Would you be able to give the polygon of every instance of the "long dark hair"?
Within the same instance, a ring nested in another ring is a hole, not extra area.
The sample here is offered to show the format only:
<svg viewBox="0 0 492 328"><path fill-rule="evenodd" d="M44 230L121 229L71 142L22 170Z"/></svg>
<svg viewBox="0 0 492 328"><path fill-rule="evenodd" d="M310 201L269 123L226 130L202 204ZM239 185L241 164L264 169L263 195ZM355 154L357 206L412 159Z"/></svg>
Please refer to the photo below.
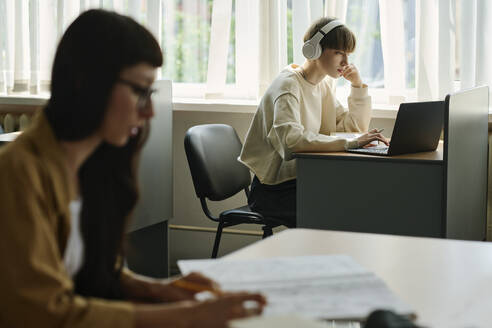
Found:
<svg viewBox="0 0 492 328"><path fill-rule="evenodd" d="M51 85L51 97L44 110L50 124L58 140L72 141L83 139L95 133L102 123L113 87L123 69L143 62L155 67L161 66L163 61L161 50L157 42L150 32L131 18L103 10L90 10L83 13L68 27L58 46L53 66ZM79 184L82 201L81 222L81 229L85 246L84 263L75 278L75 292L82 295L117 299L123 296L119 279L122 266L119 256L123 255L124 236L128 218L136 203L138 196L136 168L137 157L148 133L148 128L141 131L137 137L133 138L123 147L117 147L103 142L84 163L79 170Z"/></svg>

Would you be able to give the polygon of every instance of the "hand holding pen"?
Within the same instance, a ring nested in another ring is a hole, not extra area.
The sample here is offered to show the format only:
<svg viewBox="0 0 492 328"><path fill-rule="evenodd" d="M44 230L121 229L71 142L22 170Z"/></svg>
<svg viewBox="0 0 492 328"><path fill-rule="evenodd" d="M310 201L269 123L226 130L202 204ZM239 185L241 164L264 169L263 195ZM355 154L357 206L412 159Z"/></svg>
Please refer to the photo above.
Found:
<svg viewBox="0 0 492 328"><path fill-rule="evenodd" d="M211 293L216 296L221 296L225 293L220 289L219 285L215 282L198 273L191 273L191 274L181 278L175 280L170 283L171 286L176 287L183 292L185 292L191 295L206 291Z"/></svg>
<svg viewBox="0 0 492 328"><path fill-rule="evenodd" d="M195 295L203 291L209 291L217 296L221 293L219 285L216 282L201 274L196 272L191 273L181 277L173 279L157 280L152 284L151 291L151 299L155 302L173 302L195 300Z"/></svg>
<svg viewBox="0 0 492 328"><path fill-rule="evenodd" d="M169 286L173 288L178 292L182 293L183 299L195 299L196 294L204 292L208 292L214 296L217 299L221 298L228 299L233 303L239 300L248 301L252 301L243 306L246 314L256 314L261 313L263 308L266 303L266 298L262 295L257 293L241 292L226 292L220 289L220 287L216 282L197 272L193 272L185 276L172 281Z"/></svg>
<svg viewBox="0 0 492 328"><path fill-rule="evenodd" d="M265 297L259 293L239 292L225 292L220 289L218 284L198 273L192 273L182 278L177 279L170 283L171 286L180 290L194 296L199 293L204 292L208 292L215 296L204 301L194 303L194 316L203 316L203 321L200 321L200 328L209 326L214 327L221 326L215 321L222 322L227 322L228 320L242 318L261 314L266 303Z"/></svg>
<svg viewBox="0 0 492 328"><path fill-rule="evenodd" d="M376 133L380 133L385 130L383 129L385 128L378 129L376 127L375 131L376 129ZM378 146L379 144L379 139L377 142Z"/></svg>

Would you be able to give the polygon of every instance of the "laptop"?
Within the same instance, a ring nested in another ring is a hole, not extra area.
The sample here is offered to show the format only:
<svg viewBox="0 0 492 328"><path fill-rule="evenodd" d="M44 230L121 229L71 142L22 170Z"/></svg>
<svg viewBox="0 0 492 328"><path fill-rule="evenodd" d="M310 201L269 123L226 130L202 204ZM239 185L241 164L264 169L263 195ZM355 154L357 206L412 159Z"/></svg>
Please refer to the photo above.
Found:
<svg viewBox="0 0 492 328"><path fill-rule="evenodd" d="M363 148L349 149L346 151L371 155L390 156L411 153L433 151L437 148L442 129L443 128L445 103L442 101L434 101L430 102L425 102L403 103L401 104L398 112L389 146L378 146Z"/></svg>

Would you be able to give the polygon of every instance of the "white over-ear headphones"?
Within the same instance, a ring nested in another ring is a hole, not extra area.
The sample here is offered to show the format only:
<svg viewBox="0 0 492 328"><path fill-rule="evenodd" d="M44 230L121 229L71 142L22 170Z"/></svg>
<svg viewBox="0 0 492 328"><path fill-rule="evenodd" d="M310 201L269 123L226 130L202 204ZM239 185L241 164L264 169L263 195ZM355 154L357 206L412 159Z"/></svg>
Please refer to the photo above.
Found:
<svg viewBox="0 0 492 328"><path fill-rule="evenodd" d="M343 23L337 20L333 20L327 24L322 27L313 37L305 42L302 49L303 55L308 59L313 60L317 59L321 56L322 50L320 43L321 39L332 30L337 27L343 25Z"/></svg>

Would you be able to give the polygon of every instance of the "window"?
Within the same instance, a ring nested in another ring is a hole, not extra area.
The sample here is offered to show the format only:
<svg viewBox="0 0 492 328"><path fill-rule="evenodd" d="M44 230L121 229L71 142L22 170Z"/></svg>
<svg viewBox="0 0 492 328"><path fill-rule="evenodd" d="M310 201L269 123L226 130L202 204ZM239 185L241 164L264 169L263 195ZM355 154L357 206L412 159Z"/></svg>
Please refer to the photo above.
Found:
<svg viewBox="0 0 492 328"><path fill-rule="evenodd" d="M489 22L492 15L492 5L488 2L473 2L465 7L460 1L372 0L79 0L52 0L12 1L0 0L0 93L29 92L35 94L48 89L52 61L57 40L69 24L80 12L89 8L100 7L129 15L149 28L161 43L165 60L159 76L174 80L173 94L179 97L204 97L258 99L283 67L289 63L303 64L302 38L310 23L322 15L338 17L353 30L357 38L357 49L350 59L360 70L363 81L369 85L374 102L398 103L404 100L440 99L447 92L452 91L452 80L460 80L467 87L492 82L491 64L492 50L486 39L492 32ZM348 83L339 78L337 85L339 94L349 93ZM461 61L462 56L471 60Z"/></svg>
<svg viewBox="0 0 492 328"><path fill-rule="evenodd" d="M194 83L206 83L210 35L210 31L212 8L212 0L163 0L162 13L163 20L162 29L162 47L164 55L164 64L162 68L162 77L171 79L173 82Z"/></svg>
<svg viewBox="0 0 492 328"><path fill-rule="evenodd" d="M162 13L162 47L164 55L164 64L161 71L161 77L173 80L175 94L182 97L203 97L206 92L206 87L208 72L211 41L212 19L214 0L163 0ZM229 36L227 47L227 64L225 77L227 85L236 85L236 0L231 0Z"/></svg>
<svg viewBox="0 0 492 328"><path fill-rule="evenodd" d="M384 62L381 41L380 9L378 0L350 0L348 3L346 24L352 29L357 38L357 48L355 52L352 56L352 60L359 69L363 80L371 88L385 88ZM404 38L405 85L407 89L411 89L415 87L415 0L403 0Z"/></svg>
<svg viewBox="0 0 492 328"><path fill-rule="evenodd" d="M384 72L382 51L381 44L381 33L379 21L379 9L378 0L353 0L348 2L346 21L347 26L353 31L357 39L357 46L355 52L350 56L350 60L357 66L360 72L362 80L371 88L384 88ZM340 79L338 85L345 85L347 80Z"/></svg>

